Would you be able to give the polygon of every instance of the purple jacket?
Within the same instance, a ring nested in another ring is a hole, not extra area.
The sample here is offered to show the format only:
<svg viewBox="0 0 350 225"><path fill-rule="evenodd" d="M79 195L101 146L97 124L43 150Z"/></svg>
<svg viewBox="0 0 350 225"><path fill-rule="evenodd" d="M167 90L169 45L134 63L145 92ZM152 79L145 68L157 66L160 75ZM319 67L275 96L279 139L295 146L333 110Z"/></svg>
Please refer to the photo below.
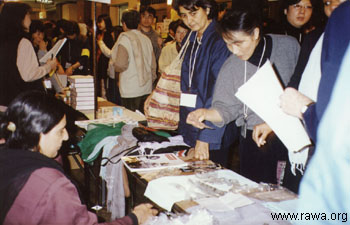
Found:
<svg viewBox="0 0 350 225"><path fill-rule="evenodd" d="M48 168L42 168L34 171L29 178L27 182L16 198L5 219L4 224L29 225L37 224L48 225L67 225L72 224L76 225L81 224L87 225L94 224L98 224L96 215L93 213L88 211L85 205L81 204L76 188L66 176L56 169ZM117 225L133 225L133 220L129 215L106 224Z"/></svg>

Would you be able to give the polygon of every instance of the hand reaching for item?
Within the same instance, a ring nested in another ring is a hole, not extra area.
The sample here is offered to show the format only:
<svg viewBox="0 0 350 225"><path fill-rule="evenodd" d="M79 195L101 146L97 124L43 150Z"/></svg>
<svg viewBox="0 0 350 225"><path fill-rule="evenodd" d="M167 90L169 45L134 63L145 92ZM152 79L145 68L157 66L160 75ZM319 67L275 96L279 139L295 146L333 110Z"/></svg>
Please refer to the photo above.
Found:
<svg viewBox="0 0 350 225"><path fill-rule="evenodd" d="M258 147L264 146L262 145L266 144L266 139L269 134L273 132L271 128L265 123L261 123L263 124L256 125L253 130L252 137Z"/></svg>
<svg viewBox="0 0 350 225"><path fill-rule="evenodd" d="M137 206L133 209L133 212L136 216L138 220L139 224L143 224L144 223L150 218L153 216L156 216L158 212L158 210L151 208L153 207L151 204L147 203L143 204L141 204Z"/></svg>
<svg viewBox="0 0 350 225"><path fill-rule="evenodd" d="M207 127L202 121L206 120L205 119L205 117L207 110L208 109L204 109L200 108L202 109L198 109L189 113L187 117L186 122L187 123L197 128L202 129L206 128Z"/></svg>
<svg viewBox="0 0 350 225"><path fill-rule="evenodd" d="M197 140L196 143L194 156L196 159L203 160L208 160L209 158L209 143L205 142L204 142Z"/></svg>

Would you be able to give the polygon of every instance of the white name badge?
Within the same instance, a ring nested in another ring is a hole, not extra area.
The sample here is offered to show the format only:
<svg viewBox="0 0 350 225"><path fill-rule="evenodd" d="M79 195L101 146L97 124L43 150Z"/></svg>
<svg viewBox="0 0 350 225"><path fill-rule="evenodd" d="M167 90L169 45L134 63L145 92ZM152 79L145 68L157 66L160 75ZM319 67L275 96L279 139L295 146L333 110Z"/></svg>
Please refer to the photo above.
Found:
<svg viewBox="0 0 350 225"><path fill-rule="evenodd" d="M52 84L50 80L44 80L44 84L46 89L51 89L52 88Z"/></svg>
<svg viewBox="0 0 350 225"><path fill-rule="evenodd" d="M196 94L182 93L181 92L180 103L181 106L192 107L194 108L196 106L196 102L197 96Z"/></svg>

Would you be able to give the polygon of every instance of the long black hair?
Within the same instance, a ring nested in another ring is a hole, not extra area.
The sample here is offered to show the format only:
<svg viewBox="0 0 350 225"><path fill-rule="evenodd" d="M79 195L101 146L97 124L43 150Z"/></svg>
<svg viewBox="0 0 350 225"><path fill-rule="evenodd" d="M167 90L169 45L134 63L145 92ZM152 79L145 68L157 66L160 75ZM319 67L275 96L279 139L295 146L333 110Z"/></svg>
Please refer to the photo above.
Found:
<svg viewBox="0 0 350 225"><path fill-rule="evenodd" d="M31 8L28 4L16 2L8 2L10 3L5 3L2 9L0 16L0 41L4 41L16 39L19 39L23 37L29 38L29 35L26 29L23 25L23 21L26 15L26 14L31 12Z"/></svg>
<svg viewBox="0 0 350 225"><path fill-rule="evenodd" d="M105 22L106 30L107 33L111 33L113 30L112 21L111 23L111 18L106 14L103 14L99 15L97 19L97 23L103 22L101 21L103 20ZM101 32L100 30L99 32Z"/></svg>
<svg viewBox="0 0 350 225"><path fill-rule="evenodd" d="M11 102L6 111L4 116L1 117L0 122L0 138L4 138L6 140L5 144L8 148L27 149L27 150L31 149L35 150L38 145L41 133L46 134L62 120L65 114L61 101L57 100L54 96L43 94L45 93L34 91L22 93Z"/></svg>

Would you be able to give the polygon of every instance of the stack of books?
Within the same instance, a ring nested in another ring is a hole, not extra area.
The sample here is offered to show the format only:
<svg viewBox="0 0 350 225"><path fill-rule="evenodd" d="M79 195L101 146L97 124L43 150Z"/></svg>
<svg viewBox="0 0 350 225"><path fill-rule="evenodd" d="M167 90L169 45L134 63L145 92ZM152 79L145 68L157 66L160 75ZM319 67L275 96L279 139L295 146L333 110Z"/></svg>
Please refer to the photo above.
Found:
<svg viewBox="0 0 350 225"><path fill-rule="evenodd" d="M93 76L89 75L85 76L86 75L74 75L68 77L70 84L71 105L74 109L79 110L93 110L95 109L94 94L94 81Z"/></svg>

